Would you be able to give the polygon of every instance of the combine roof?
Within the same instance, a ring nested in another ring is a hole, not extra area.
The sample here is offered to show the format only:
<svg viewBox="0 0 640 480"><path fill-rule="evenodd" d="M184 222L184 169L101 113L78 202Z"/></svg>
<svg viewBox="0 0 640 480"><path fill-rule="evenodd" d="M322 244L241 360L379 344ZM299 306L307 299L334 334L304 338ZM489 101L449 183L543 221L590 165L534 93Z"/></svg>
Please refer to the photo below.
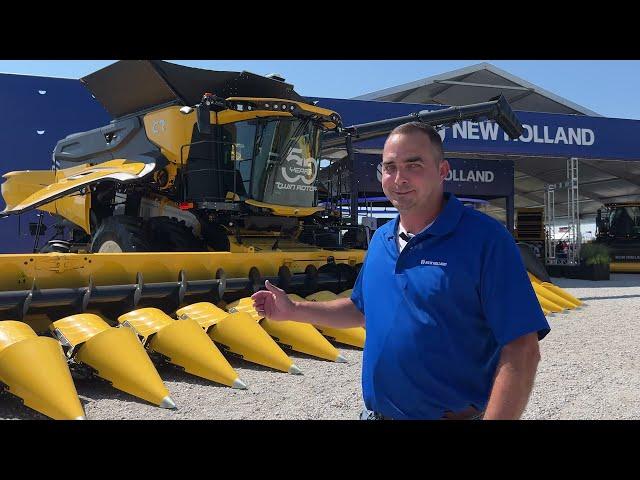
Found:
<svg viewBox="0 0 640 480"><path fill-rule="evenodd" d="M303 101L302 97L295 92L292 85L245 71L240 72L215 71L183 66L157 60L125 60L116 62L81 79L81 81L112 116L117 118L151 108L155 106L170 103L192 106L200 102L204 93L208 92L224 98L233 97L249 97L276 98Z"/></svg>

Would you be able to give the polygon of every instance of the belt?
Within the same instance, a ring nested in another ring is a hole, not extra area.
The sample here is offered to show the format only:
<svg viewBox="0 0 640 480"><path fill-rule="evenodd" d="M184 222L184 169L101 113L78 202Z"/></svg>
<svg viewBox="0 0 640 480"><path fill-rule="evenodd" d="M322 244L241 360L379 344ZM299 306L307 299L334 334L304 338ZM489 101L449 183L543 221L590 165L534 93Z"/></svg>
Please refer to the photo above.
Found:
<svg viewBox="0 0 640 480"><path fill-rule="evenodd" d="M479 420L483 418L484 412L472 406L457 412L450 411L446 411L441 418L441 420ZM393 420L393 418L384 415L378 412L365 410L361 413L360 420Z"/></svg>
<svg viewBox="0 0 640 480"><path fill-rule="evenodd" d="M445 412L441 419L446 420L478 420L483 418L484 412L479 410L473 406L469 406L469 407L465 409L458 412L448 411Z"/></svg>

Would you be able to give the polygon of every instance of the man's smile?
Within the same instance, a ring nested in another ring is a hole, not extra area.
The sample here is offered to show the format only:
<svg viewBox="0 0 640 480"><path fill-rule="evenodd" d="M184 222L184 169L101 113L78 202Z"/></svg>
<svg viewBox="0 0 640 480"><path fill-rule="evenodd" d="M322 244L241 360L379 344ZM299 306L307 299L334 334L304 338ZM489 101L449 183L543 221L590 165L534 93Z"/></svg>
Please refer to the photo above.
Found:
<svg viewBox="0 0 640 480"><path fill-rule="evenodd" d="M402 192L392 192L396 195L398 195L400 196L409 194L414 192L414 190L408 190L410 191Z"/></svg>

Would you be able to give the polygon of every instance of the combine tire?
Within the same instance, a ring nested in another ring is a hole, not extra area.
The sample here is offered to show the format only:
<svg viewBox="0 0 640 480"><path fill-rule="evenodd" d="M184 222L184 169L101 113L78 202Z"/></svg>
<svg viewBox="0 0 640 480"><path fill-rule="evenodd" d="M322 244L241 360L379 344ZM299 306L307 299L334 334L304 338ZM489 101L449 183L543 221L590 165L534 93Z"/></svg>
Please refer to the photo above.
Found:
<svg viewBox="0 0 640 480"><path fill-rule="evenodd" d="M123 215L106 217L102 222L94 235L90 250L94 253L146 252L151 251L151 246L146 233L141 219Z"/></svg>
<svg viewBox="0 0 640 480"><path fill-rule="evenodd" d="M193 235L192 229L172 218L164 216L159 217L151 217L148 221L148 227L152 244L153 251L162 252L185 252L204 251L204 246L202 242Z"/></svg>
<svg viewBox="0 0 640 480"><path fill-rule="evenodd" d="M230 242L226 230L221 225L209 223L201 224L203 229L202 233L208 247L215 251L230 251Z"/></svg>
<svg viewBox="0 0 640 480"><path fill-rule="evenodd" d="M315 238L313 232L303 232L300 236L299 240L304 243L323 248L337 248L340 246L339 241L339 236L338 232L334 229L330 230L320 230L315 233Z"/></svg>
<svg viewBox="0 0 640 480"><path fill-rule="evenodd" d="M350 229L344 234L343 239L343 246L366 249L367 245L367 240L366 233L363 229L360 228L356 229Z"/></svg>

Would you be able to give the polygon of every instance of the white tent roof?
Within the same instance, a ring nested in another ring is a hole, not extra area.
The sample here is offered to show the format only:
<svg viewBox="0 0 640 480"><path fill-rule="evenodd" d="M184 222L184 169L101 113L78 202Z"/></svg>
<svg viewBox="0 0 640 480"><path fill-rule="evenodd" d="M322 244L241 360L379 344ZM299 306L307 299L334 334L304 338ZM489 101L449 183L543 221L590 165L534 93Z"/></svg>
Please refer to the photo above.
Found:
<svg viewBox="0 0 640 480"><path fill-rule="evenodd" d="M353 99L416 103L452 105L462 105L483 102L501 94L505 96L514 110L599 116L599 114L559 96L486 62L474 65L359 96Z"/></svg>

